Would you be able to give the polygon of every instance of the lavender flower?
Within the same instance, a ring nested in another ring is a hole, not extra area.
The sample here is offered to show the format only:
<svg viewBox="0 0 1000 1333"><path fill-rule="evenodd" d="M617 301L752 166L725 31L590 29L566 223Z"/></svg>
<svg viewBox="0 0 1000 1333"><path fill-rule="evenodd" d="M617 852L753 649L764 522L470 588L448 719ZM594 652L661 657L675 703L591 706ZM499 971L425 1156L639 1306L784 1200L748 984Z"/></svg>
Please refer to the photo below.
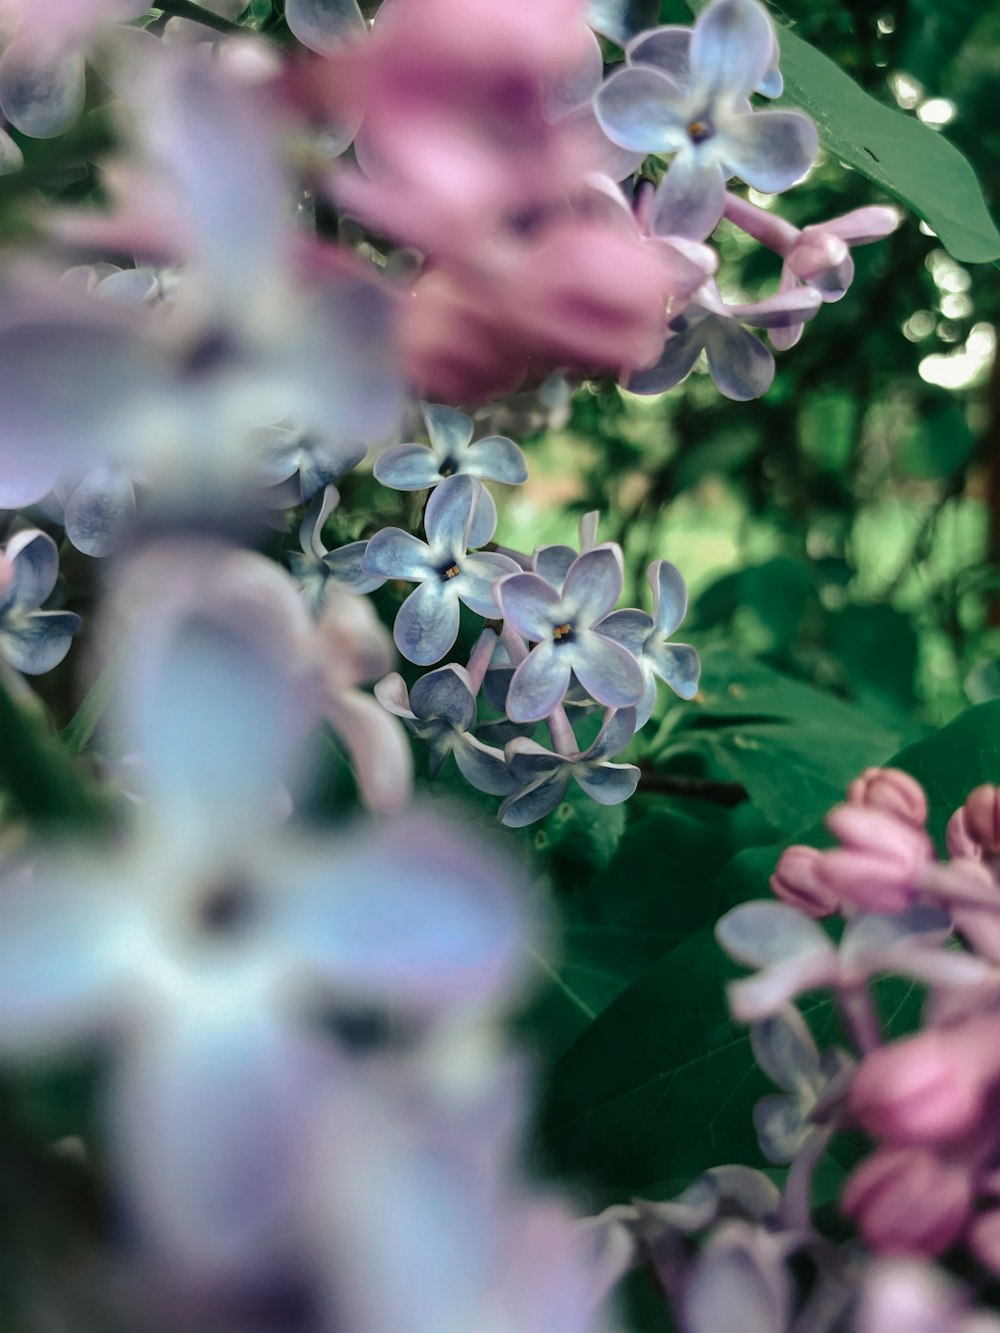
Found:
<svg viewBox="0 0 1000 1333"><path fill-rule="evenodd" d="M337 480L360 463L367 453L366 446L347 443L337 439L324 439L295 426L281 424L262 428L253 440L258 476L264 484L277 485L295 478L297 494L291 503L309 502L316 493Z"/></svg>
<svg viewBox="0 0 1000 1333"><path fill-rule="evenodd" d="M696 694L700 672L700 661L696 650L688 645L667 643L667 639L683 620L687 607L687 591L681 572L667 560L652 561L647 570L647 580L653 593L654 609L652 617L639 610L625 609L611 613L598 627L599 632L621 644L635 657L643 671L645 691L637 712L637 730L646 724L651 714L656 698L656 678L663 679L680 698L691 699Z"/></svg>
<svg viewBox="0 0 1000 1333"><path fill-rule="evenodd" d="M476 700L468 672L460 665L448 664L420 678L409 693L401 676L395 673L387 676L376 685L375 696L387 710L404 720L413 734L426 743L430 750L430 774L435 777L449 756L453 755L459 769L468 782L478 790L497 795L509 795L520 783L508 772L504 752L483 743L470 733L476 722Z"/></svg>
<svg viewBox="0 0 1000 1333"><path fill-rule="evenodd" d="M565 797L572 777L592 799L603 805L615 805L627 800L635 792L640 774L634 765L609 762L628 745L636 729L634 707L609 712L595 741L585 751L569 754L552 752L529 738L514 738L505 747L510 776L521 789L501 803L499 814L501 822L509 827L522 827L535 822L554 810Z"/></svg>
<svg viewBox="0 0 1000 1333"><path fill-rule="evenodd" d="M515 669L507 697L507 713L514 722L537 721L547 716L560 704L574 675L596 701L613 708L634 708L643 697L644 683L641 667L627 650L600 633L598 626L612 608L621 592L623 580L620 551L608 543L581 554L568 569L561 593L539 574L518 572L501 581L496 593L507 626L536 645Z"/></svg>
<svg viewBox="0 0 1000 1333"><path fill-rule="evenodd" d="M528 478L524 455L514 442L504 436L490 436L472 443L473 423L464 413L447 406L424 403L422 410L430 442L430 447L414 443L404 443L389 448L375 460L374 475L384 486L403 491L414 491L438 485L441 481L458 474L511 485L521 484Z"/></svg>
<svg viewBox="0 0 1000 1333"><path fill-rule="evenodd" d="M680 88L688 88L692 82L691 55L692 28L683 26L668 25L640 32L625 47L628 64L647 65L662 71ZM769 65L754 91L768 98L777 98L782 94L783 82L779 67L780 50L776 35L772 30L772 47Z"/></svg>
<svg viewBox="0 0 1000 1333"><path fill-rule="evenodd" d="M649 368L630 374L625 386L637 394L660 394L682 382L694 367L702 350L706 353L710 375L721 393L732 400L743 401L762 396L769 388L774 376L774 358L768 348L742 325L773 329L796 326L813 317L822 303L819 294L806 285L751 304L729 306L724 303L714 281L707 281L683 311L669 322L667 340L659 360Z"/></svg>
<svg viewBox="0 0 1000 1333"><path fill-rule="evenodd" d="M321 610L331 583L359 596L371 592L383 586L386 580L382 576L366 574L362 564L368 541L356 541L330 551L322 539L322 530L326 520L340 503L339 491L331 484L315 495L304 511L299 530L301 554L294 553L291 558L292 571L300 581L308 605L315 611Z"/></svg>
<svg viewBox="0 0 1000 1333"><path fill-rule="evenodd" d="M402 654L417 665L430 665L440 660L453 646L458 635L460 602L481 616L496 616L495 581L519 568L512 559L491 552L469 553L467 549L478 496L483 492L482 484L467 476L457 476L444 481L430 496L425 513L426 543L399 528L385 528L370 539L361 564L366 573L417 582L418 586L399 609L394 626L394 639Z"/></svg>
<svg viewBox="0 0 1000 1333"><path fill-rule="evenodd" d="M723 215L726 179L735 174L759 190L771 193L785 190L807 171L817 149L817 133L810 119L799 113L787 111L753 112L747 97L766 78L773 62L775 39L768 15L755 0L716 0L700 16L692 33L688 58L690 83L679 84L650 64L632 64L608 78L595 99L596 113L608 137L625 148L675 155L657 195L654 210L654 231L703 241L714 229Z"/></svg>
<svg viewBox="0 0 1000 1333"><path fill-rule="evenodd" d="M58 575L58 552L55 542L43 532L30 528L19 533L6 544L5 555L12 568L9 582L0 589L0 655L17 670L30 675L44 674L60 663L68 652L72 637L80 627L80 617L68 611L46 611L39 609L53 591Z"/></svg>
<svg viewBox="0 0 1000 1333"><path fill-rule="evenodd" d="M794 1007L789 1006L751 1026L751 1042L757 1063L773 1082L786 1091L764 1096L754 1106L754 1125L762 1153L772 1163L783 1164L790 1163L817 1126L811 1117L821 1102L838 1093L845 1094L853 1061L842 1051L833 1047L820 1055L807 1025Z"/></svg>

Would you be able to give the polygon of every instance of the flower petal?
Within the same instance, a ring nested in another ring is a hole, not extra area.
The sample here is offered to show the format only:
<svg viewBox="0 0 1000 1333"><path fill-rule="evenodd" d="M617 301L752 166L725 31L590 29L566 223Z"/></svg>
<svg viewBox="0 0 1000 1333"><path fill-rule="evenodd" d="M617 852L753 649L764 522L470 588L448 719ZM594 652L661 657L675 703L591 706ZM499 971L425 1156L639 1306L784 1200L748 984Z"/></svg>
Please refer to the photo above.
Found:
<svg viewBox="0 0 1000 1333"><path fill-rule="evenodd" d="M629 64L648 65L658 69L672 80L678 88L684 88L690 81L690 53L692 28L676 25L664 25L639 34L626 46L626 57Z"/></svg>
<svg viewBox="0 0 1000 1333"><path fill-rule="evenodd" d="M519 784L508 771L504 752L486 744L466 733L454 746L453 753L460 772L475 789L497 796L506 796L513 792Z"/></svg>
<svg viewBox="0 0 1000 1333"><path fill-rule="evenodd" d="M339 505L340 494L337 488L332 484L325 487L322 492L315 495L305 508L299 529L299 538L302 551L321 560L328 552L322 540L322 531L327 519ZM361 543L362 548L368 543Z"/></svg>
<svg viewBox="0 0 1000 1333"><path fill-rule="evenodd" d="M598 120L603 130L613 142L624 148L645 153L672 152L688 142L683 94L671 80L657 70L642 66L631 66L619 70L606 80L596 95L594 105Z"/></svg>
<svg viewBox="0 0 1000 1333"><path fill-rule="evenodd" d="M300 1146L312 1106L336 1067L321 1047L254 1014L239 1013L221 1017L196 1009L177 1022L147 1031L119 1067L111 1088L110 1120L119 1182L132 1205L145 1238L196 1273L233 1276L249 1267L279 1264L289 1242L293 1201L302 1188L307 1167Z"/></svg>
<svg viewBox="0 0 1000 1333"><path fill-rule="evenodd" d="M578 766L574 768L573 774L581 788L594 800L600 804L607 806L619 804L629 799L634 793L637 787L640 775L638 767L628 764L621 765L608 763L604 763L588 767Z"/></svg>
<svg viewBox="0 0 1000 1333"><path fill-rule="evenodd" d="M473 435L473 423L467 415L448 405L426 403L422 405L422 413L431 443L431 447L439 465L450 463L456 470Z"/></svg>
<svg viewBox="0 0 1000 1333"><path fill-rule="evenodd" d="M562 646L544 642L535 647L515 670L508 692L506 704L509 718L515 722L535 722L547 716L561 703L569 684L571 667Z"/></svg>
<svg viewBox="0 0 1000 1333"><path fill-rule="evenodd" d="M475 442L468 447L462 463L462 470L480 479L511 485L521 484L527 480L528 472L523 452L511 439L501 436L489 436Z"/></svg>
<svg viewBox="0 0 1000 1333"><path fill-rule="evenodd" d="M345 689L336 694L326 702L325 716L345 747L353 766L361 798L368 809L382 815L397 815L406 807L412 794L412 754L405 730L379 701L356 689Z"/></svg>
<svg viewBox="0 0 1000 1333"><path fill-rule="evenodd" d="M496 590L496 597L503 617L517 633L532 641L539 642L549 639L553 628L558 622L561 606L559 595L545 579L534 573L519 572L504 578Z"/></svg>
<svg viewBox="0 0 1000 1333"><path fill-rule="evenodd" d="M595 700L609 707L620 709L632 708L639 704L645 691L645 684L641 668L633 656L619 644L594 632L579 634L573 645L572 665L573 671L580 683Z"/></svg>
<svg viewBox="0 0 1000 1333"><path fill-rule="evenodd" d="M631 708L617 709L608 714L597 737L585 753L585 757L589 762L613 758L622 752L630 742L637 729L635 709Z"/></svg>
<svg viewBox="0 0 1000 1333"><path fill-rule="evenodd" d="M285 0L285 19L293 35L307 48L320 54L328 54L347 41L366 36L367 27L356 0Z"/></svg>
<svg viewBox="0 0 1000 1333"><path fill-rule="evenodd" d="M501 823L510 828L524 827L540 820L557 808L565 796L570 783L570 769L566 767L558 772L531 784L518 793L510 796L501 803L498 814Z"/></svg>
<svg viewBox="0 0 1000 1333"><path fill-rule="evenodd" d="M394 672L387 675L374 685L374 694L381 706L391 713L406 720L416 720L416 715L411 707L405 682L399 673Z"/></svg>
<svg viewBox="0 0 1000 1333"><path fill-rule="evenodd" d="M727 169L761 192L772 193L784 191L807 172L815 157L818 146L818 135L814 123L801 113L789 111L762 111L736 116L726 126L724 146L720 145Z"/></svg>
<svg viewBox="0 0 1000 1333"><path fill-rule="evenodd" d="M647 639L654 628L654 623L651 617L641 610L629 608L613 612L598 623L595 627L596 631L620 644L636 657L643 652Z"/></svg>
<svg viewBox="0 0 1000 1333"><path fill-rule="evenodd" d="M654 605L653 613L658 637L668 637L682 622L687 611L688 597L685 581L679 569L668 560L652 561L647 570L647 581L653 593Z"/></svg>
<svg viewBox="0 0 1000 1333"><path fill-rule="evenodd" d="M469 476L455 475L442 482L431 494L425 510L424 525L428 543L436 557L453 557L466 550L473 512L481 492L481 484Z"/></svg>
<svg viewBox="0 0 1000 1333"><path fill-rule="evenodd" d="M537 548L532 558L533 571L555 588L561 587L570 567L579 554L575 549L567 545L554 544Z"/></svg>
<svg viewBox="0 0 1000 1333"><path fill-rule="evenodd" d="M646 395L660 394L680 384L691 372L704 346L706 320L668 335L659 359L650 367L630 374L625 382L625 387L632 393Z"/></svg>
<svg viewBox="0 0 1000 1333"><path fill-rule="evenodd" d="M804 1116L798 1100L785 1094L769 1094L758 1100L753 1107L753 1124L762 1155L772 1164L783 1165L790 1163L814 1127ZM765 1018L764 1023L774 1020Z"/></svg>
<svg viewBox="0 0 1000 1333"><path fill-rule="evenodd" d="M390 448L376 458L373 467L374 476L384 486L403 491L414 491L435 486L441 479L438 462L431 449L417 443L404 443Z"/></svg>
<svg viewBox="0 0 1000 1333"><path fill-rule="evenodd" d="M469 731L476 721L476 703L468 676L464 668L453 664L448 664L424 675L415 683L410 693L410 703L416 717L422 721L442 720L464 732Z"/></svg>
<svg viewBox="0 0 1000 1333"><path fill-rule="evenodd" d="M706 331L705 346L711 375L719 391L733 401L745 401L762 396L771 385L775 372L774 357L764 343L733 320L717 317L713 317L703 322Z"/></svg>
<svg viewBox="0 0 1000 1333"><path fill-rule="evenodd" d="M474 549L485 545L492 539L497 523L497 511L495 502L488 488L476 481L476 496L466 540L467 549Z"/></svg>
<svg viewBox="0 0 1000 1333"><path fill-rule="evenodd" d="M370 542L357 541L328 552L323 556L323 564L332 578L355 594L362 595L369 593L383 586L386 580L386 576L371 573L365 568L364 559Z"/></svg>
<svg viewBox="0 0 1000 1333"><path fill-rule="evenodd" d="M0 62L0 110L15 128L32 138L47 139L58 136L76 122L83 110L85 98L85 68L83 55L75 50L45 61L21 43L14 42L4 52Z"/></svg>
<svg viewBox="0 0 1000 1333"><path fill-rule="evenodd" d="M643 656L651 668L681 699L693 699L697 693L701 669L699 653L692 646L681 644L662 644L650 643Z"/></svg>
<svg viewBox="0 0 1000 1333"><path fill-rule="evenodd" d="M691 40L690 61L692 83L701 91L724 95L734 100L747 97L763 79L770 65L774 43L773 29L766 13L754 0L715 0L704 11L695 26Z"/></svg>
<svg viewBox="0 0 1000 1333"><path fill-rule="evenodd" d="M494 619L499 613L496 592L498 580L518 571L518 565L511 559L494 552L479 552L465 556L461 563L461 573L454 581L456 593L464 604L479 615Z"/></svg>
<svg viewBox="0 0 1000 1333"><path fill-rule="evenodd" d="M413 581L420 581L432 576L435 572L428 545L409 533L398 528L390 527L379 531L367 542L361 563L364 573ZM330 555L325 561L330 566Z"/></svg>
<svg viewBox="0 0 1000 1333"><path fill-rule="evenodd" d="M80 629L80 617L74 613L59 611L36 611L15 628L0 628L0 654L17 670L29 675L42 675L57 666L67 656L73 635Z"/></svg>
<svg viewBox="0 0 1000 1333"><path fill-rule="evenodd" d="M449 652L457 639L460 621L458 597L449 586L432 577L417 586L400 607L393 627L393 638L400 652L410 661L418 665L433 665Z"/></svg>
<svg viewBox="0 0 1000 1333"><path fill-rule="evenodd" d="M15 535L7 544L4 552L13 565L13 581L5 591L1 605L5 609L13 605L22 610L36 610L51 594L57 582L59 563L58 548L51 537L37 529L26 529Z"/></svg>
<svg viewBox="0 0 1000 1333"><path fill-rule="evenodd" d="M118 549L136 513L136 498L132 479L124 469L107 464L90 472L74 490L66 505L64 520L67 535L76 549L91 557L104 557Z"/></svg>
<svg viewBox="0 0 1000 1333"><path fill-rule="evenodd" d="M564 605L577 622L577 628L588 628L604 618L612 609L621 594L623 583L623 571L620 550L613 544L607 543L586 551L575 560L568 571L564 582L562 598Z"/></svg>
<svg viewBox="0 0 1000 1333"><path fill-rule="evenodd" d="M715 229L722 217L725 199L725 182L723 172L717 161L693 150L677 153L654 197L651 215L651 230L655 236L666 237L676 236L699 242L705 240Z"/></svg>
<svg viewBox="0 0 1000 1333"><path fill-rule="evenodd" d="M834 955L833 946L826 932L810 918L783 903L764 900L742 903L724 915L717 924L715 934L720 946L735 960L749 967L764 967L815 953Z"/></svg>
<svg viewBox="0 0 1000 1333"><path fill-rule="evenodd" d="M820 1059L816 1044L800 1013L792 1005L755 1025L751 1031L751 1042L755 1058L759 1066L777 1086L788 1091L795 1092L803 1086L815 1086L820 1080Z"/></svg>

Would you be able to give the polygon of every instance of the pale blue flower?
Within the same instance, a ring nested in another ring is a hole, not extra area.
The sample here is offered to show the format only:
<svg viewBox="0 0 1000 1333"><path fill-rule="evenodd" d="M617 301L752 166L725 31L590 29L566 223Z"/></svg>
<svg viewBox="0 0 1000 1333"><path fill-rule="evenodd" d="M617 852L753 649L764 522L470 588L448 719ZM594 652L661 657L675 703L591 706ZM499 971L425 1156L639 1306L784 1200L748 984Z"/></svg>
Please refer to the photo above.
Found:
<svg viewBox="0 0 1000 1333"><path fill-rule="evenodd" d="M0 589L0 655L18 671L31 675L44 674L60 663L68 652L72 637L80 627L80 617L69 611L46 611L40 609L54 589L58 576L58 550L54 541L40 530L31 529L20 532L6 544L5 554L12 567L10 583Z"/></svg>
<svg viewBox="0 0 1000 1333"><path fill-rule="evenodd" d="M467 671L459 665L447 664L421 677L409 693L401 676L394 672L375 685L375 694L384 708L402 718L412 733L428 745L431 777L438 774L449 755L453 755L459 769L468 782L478 790L502 796L513 792L520 783L508 772L504 752L485 744L470 733L476 722L476 700Z"/></svg>
<svg viewBox="0 0 1000 1333"><path fill-rule="evenodd" d="M761 1151L769 1162L780 1165L790 1163L808 1138L816 1131L818 1121L812 1117L823 1100L828 1102L846 1090L853 1062L847 1054L838 1048L830 1048L820 1055L810 1031L797 1009L790 1005L751 1026L751 1043L758 1066L785 1092L766 1095L755 1103L753 1114L754 1125Z"/></svg>
<svg viewBox="0 0 1000 1333"><path fill-rule="evenodd" d="M320 1107L330 1110L340 1089L359 1077L353 1049L320 1032L319 1016L342 1007L391 1011L430 1038L466 1014L481 1018L505 1003L522 976L524 915L497 856L463 844L425 815L325 838L277 823L273 798L288 774L305 703L289 648L285 606L271 603L259 557L206 544L172 544L144 554L128 573L114 645L120 661L118 731L126 748L143 754L145 802L135 810L136 830L109 846L39 850L28 872L0 884L0 1052L7 1061L60 1060L78 1049L103 1049L111 1067L100 1112L114 1181L141 1240L179 1269L217 1281L283 1264L301 1196L304 1138ZM158 598L149 606L142 594L152 586Z"/></svg>
<svg viewBox="0 0 1000 1333"><path fill-rule="evenodd" d="M432 665L450 651L458 635L461 602L480 616L493 617L499 614L493 585L506 574L519 570L514 561L497 553L468 551L479 496L486 493L481 483L470 477L458 475L443 481L433 492L425 509L425 542L398 528L385 528L369 540L361 566L367 573L410 581L419 584L399 609L394 626L394 641L405 657L418 665ZM477 545L489 537L477 532Z"/></svg>
<svg viewBox="0 0 1000 1333"><path fill-rule="evenodd" d="M633 63L609 77L594 100L598 118L608 136L626 149L675 155L653 203L653 231L657 234L681 236L700 241L707 237L722 218L726 180L735 174L758 190L772 194L789 188L810 166L817 148L817 133L809 118L794 111L753 111L747 98L768 76L774 57L774 31L765 10L754 0L715 0L698 19L691 36L687 58L688 79L680 84L654 65Z"/></svg>
<svg viewBox="0 0 1000 1333"><path fill-rule="evenodd" d="M299 530L301 554L293 553L290 562L292 571L300 581L307 602L312 610L319 611L325 602L328 586L332 583L358 595L370 593L383 586L386 580L383 576L367 574L362 563L367 544L363 539L332 550L326 547L322 535L323 526L340 502L339 490L331 484L315 495L304 511Z"/></svg>
<svg viewBox="0 0 1000 1333"><path fill-rule="evenodd" d="M644 683L641 667L627 650L598 632L597 627L615 605L624 583L619 548L607 543L576 557L569 569L560 592L537 573L515 572L498 584L497 595L506 625L535 645L515 670L507 696L507 715L515 722L537 721L549 715L561 703L574 676L595 700L611 708L634 708L643 697Z"/></svg>
<svg viewBox="0 0 1000 1333"><path fill-rule="evenodd" d="M298 494L293 503L308 502L320 491L337 480L360 463L368 452L365 446L321 436L304 431L301 427L280 424L259 429L252 443L257 474L263 485L278 485L296 478Z"/></svg>
<svg viewBox="0 0 1000 1333"><path fill-rule="evenodd" d="M656 703L656 678L664 680L679 697L690 700L697 693L701 662L695 649L686 644L672 644L666 641L683 620L687 607L687 591L681 572L667 560L652 561L647 571L647 579L653 592L654 608L652 617L637 609L615 611L597 626L598 630L622 645L635 657L643 671L645 691L638 709L637 730L646 724Z"/></svg>
<svg viewBox="0 0 1000 1333"><path fill-rule="evenodd" d="M666 25L659 27L652 27L637 34L625 47L628 64L649 65L662 71L680 88L688 88L693 80L690 60L692 29L686 26ZM783 89L783 82L779 67L780 47L773 29L770 61L764 75L753 91L769 98L779 98Z"/></svg>
<svg viewBox="0 0 1000 1333"><path fill-rule="evenodd" d="M702 351L706 354L710 374L721 394L737 402L763 396L773 381L776 366L770 349L743 325L772 329L796 327L814 316L822 303L819 293L805 285L750 304L727 306L722 300L714 281L707 281L684 310L670 321L662 355L653 366L630 374L624 386L636 394L659 394L678 385L691 373Z"/></svg>
<svg viewBox="0 0 1000 1333"><path fill-rule="evenodd" d="M433 487L449 477L462 474L482 480L514 485L523 483L527 478L527 469L523 453L513 441L503 436L491 436L472 442L474 427L471 419L457 409L442 405L424 404L422 410L430 442L430 447L415 443L404 443L389 448L374 461L374 475L384 486L403 491L415 491Z"/></svg>
<svg viewBox="0 0 1000 1333"><path fill-rule="evenodd" d="M508 770L522 788L502 803L499 812L501 822L510 827L521 827L535 822L554 810L565 797L572 777L592 799L603 805L619 804L630 798L636 789L641 771L633 765L610 762L629 744L636 729L636 716L633 708L609 711L597 738L586 750L570 756L556 753L528 738L513 739L506 746Z"/></svg>

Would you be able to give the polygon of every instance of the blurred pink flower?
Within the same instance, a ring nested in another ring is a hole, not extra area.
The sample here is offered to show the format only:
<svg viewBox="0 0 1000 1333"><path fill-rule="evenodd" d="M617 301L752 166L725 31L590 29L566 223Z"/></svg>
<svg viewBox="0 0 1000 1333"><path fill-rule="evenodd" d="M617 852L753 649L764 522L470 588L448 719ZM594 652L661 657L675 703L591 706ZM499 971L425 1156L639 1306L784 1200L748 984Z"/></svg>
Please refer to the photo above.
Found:
<svg viewBox="0 0 1000 1333"><path fill-rule="evenodd" d="M927 799L923 789L917 781L902 770L891 768L869 767L848 786L847 801L851 804L883 811L922 830L926 824L928 809Z"/></svg>
<svg viewBox="0 0 1000 1333"><path fill-rule="evenodd" d="M878 1254L893 1255L934 1256L942 1253L958 1240L971 1217L973 1204L972 1176L967 1163L948 1161L924 1147L885 1147L877 1149L850 1177L842 1199L842 1210L857 1226L866 1244Z"/></svg>

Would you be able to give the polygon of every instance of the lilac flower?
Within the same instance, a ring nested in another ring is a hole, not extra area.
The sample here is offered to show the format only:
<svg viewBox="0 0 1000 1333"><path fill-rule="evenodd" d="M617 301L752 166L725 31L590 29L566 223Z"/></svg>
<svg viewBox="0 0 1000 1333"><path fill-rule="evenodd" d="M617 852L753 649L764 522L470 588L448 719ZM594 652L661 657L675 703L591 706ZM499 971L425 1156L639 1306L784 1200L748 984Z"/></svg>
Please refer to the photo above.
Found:
<svg viewBox="0 0 1000 1333"><path fill-rule="evenodd" d="M360 596L384 586L385 577L367 574L361 565L368 542L360 540L329 551L322 538L322 530L326 520L339 504L340 496L336 486L329 485L314 496L304 511L299 530L301 554L293 553L290 560L292 571L300 581L308 605L315 611L321 610L330 584Z"/></svg>
<svg viewBox="0 0 1000 1333"><path fill-rule="evenodd" d="M687 607L687 591L681 572L667 560L651 562L647 571L647 580L653 592L654 608L652 617L639 610L627 609L614 612L598 625L599 632L621 644L637 659L643 671L645 692L637 711L637 730L649 720L656 699L656 678L663 679L680 698L691 699L696 695L700 670L700 660L695 649L685 644L670 644L666 641L683 620Z"/></svg>
<svg viewBox="0 0 1000 1333"><path fill-rule="evenodd" d="M261 428L252 441L258 475L263 484L276 485L296 479L297 494L292 503L309 502L316 494L358 465L368 452L365 446L349 443L336 438L324 439L291 425L279 424Z"/></svg>
<svg viewBox="0 0 1000 1333"><path fill-rule="evenodd" d="M413 443L405 443L391 447L374 460L374 475L384 486L403 491L414 491L432 487L455 474L465 474L482 480L514 485L523 483L528 477L523 453L514 442L504 436L490 436L472 443L473 423L468 416L453 407L425 403L422 409L431 447Z"/></svg>
<svg viewBox="0 0 1000 1333"><path fill-rule="evenodd" d="M19 533L6 544L5 556L11 567L10 581L0 588L0 656L15 669L29 675L44 674L60 663L67 655L72 637L79 628L81 619L75 613L63 611L45 611L39 609L54 589L58 575L58 552L55 542L46 534L33 528Z"/></svg>
<svg viewBox="0 0 1000 1333"><path fill-rule="evenodd" d="M759 969L756 975L729 985L729 1000L735 1018L752 1023L773 1015L805 991L832 987L845 996L862 990L871 976L887 972L910 976L932 985L974 986L988 979L992 970L978 958L940 947L949 931L947 918L935 908L913 908L897 915L858 915L848 923L838 947L818 923L783 902L755 901L738 905L719 920L715 935L722 948L739 963Z"/></svg>
<svg viewBox="0 0 1000 1333"><path fill-rule="evenodd" d="M286 23L293 34L305 47L322 54L328 54L349 41L364 37L367 31L367 26L356 0L286 0L285 9Z"/></svg>
<svg viewBox="0 0 1000 1333"><path fill-rule="evenodd" d="M637 394L659 394L681 383L693 369L701 352L705 351L711 376L722 395L742 402L762 395L769 388L774 376L774 358L763 342L744 328L744 324L771 330L798 324L813 317L821 305L820 295L807 286L780 293L753 304L726 306L714 282L708 280L682 312L669 322L667 339L660 359L647 369L631 373L624 387Z"/></svg>
<svg viewBox="0 0 1000 1333"><path fill-rule="evenodd" d="M502 580L496 594L507 626L536 645L516 668L507 697L507 713L513 722L539 721L559 706L574 676L595 700L611 708L632 708L639 704L645 689L641 667L627 650L598 632L598 626L619 599L623 581L620 551L609 543L581 554L570 566L560 593L539 574L517 572Z"/></svg>
<svg viewBox="0 0 1000 1333"><path fill-rule="evenodd" d="M678 1325L684 1333L789 1333L792 1326L793 1286L785 1260L789 1246L781 1237L743 1222L726 1222L715 1231L701 1252L685 1285ZM819 1333L819 1325L811 1324L814 1333Z"/></svg>
<svg viewBox="0 0 1000 1333"><path fill-rule="evenodd" d="M820 1055L807 1025L794 1007L789 1006L751 1026L751 1042L758 1065L785 1092L763 1096L753 1107L754 1125L762 1153L772 1164L790 1163L818 1126L812 1116L821 1102L845 1093L853 1062L842 1050L831 1048Z"/></svg>
<svg viewBox="0 0 1000 1333"><path fill-rule="evenodd" d="M693 79L690 59L692 31L691 27L668 25L643 31L630 40L625 49L628 64L646 65L662 70L680 89L689 87ZM764 75L753 91L769 98L779 98L784 87L779 67L780 46L772 28L772 47L770 61Z"/></svg>
<svg viewBox="0 0 1000 1333"><path fill-rule="evenodd" d="M391 1009L431 1036L469 1016L485 1017L506 999L521 977L523 917L495 857L471 851L425 817L320 840L273 824L274 787L287 776L305 699L286 649L286 604L271 602L253 564L242 587L220 602L212 564L172 547L142 569L139 588L127 579L115 631L124 630L119 723L127 746L144 754L147 801L136 809L137 827L119 846L40 851L28 883L9 878L0 888L0 1051L8 1060L58 1057L82 1043L109 1048L113 1068L103 1108L113 1175L143 1239L180 1268L216 1279L286 1261L296 1199L307 1174L301 1143L313 1116L357 1076L350 1050L318 1035L316 1010L342 1004ZM143 605L150 581L160 594L154 606Z"/></svg>
<svg viewBox="0 0 1000 1333"><path fill-rule="evenodd" d="M972 1310L969 1294L953 1283L949 1275L929 1264L910 1259L885 1259L870 1265L866 1272L857 1314L857 1333L953 1333L1000 1333L1000 1317L984 1310Z"/></svg>
<svg viewBox="0 0 1000 1333"><path fill-rule="evenodd" d="M554 810L565 797L572 777L591 798L603 805L615 805L629 799L636 790L640 774L634 765L609 762L628 745L636 729L634 707L608 712L598 736L586 750L573 754L557 754L528 738L515 738L506 744L508 772L521 789L501 803L499 818L507 827L522 827L535 822Z"/></svg>
<svg viewBox="0 0 1000 1333"><path fill-rule="evenodd" d="M430 774L435 777L449 756L453 755L460 772L475 789L495 795L509 795L520 783L508 772L504 752L483 743L471 734L476 718L476 700L468 672L460 665L448 664L421 677L409 693L401 676L395 673L387 676L375 686L376 699L390 712L403 719L413 734L426 743L430 752Z"/></svg>
<svg viewBox="0 0 1000 1333"><path fill-rule="evenodd" d="M556 588L561 588L572 564L579 555L592 549L595 545L600 514L595 510L581 516L578 526L579 551L566 544L553 544L540 547L534 551L531 562L532 570Z"/></svg>
<svg viewBox="0 0 1000 1333"><path fill-rule="evenodd" d="M385 528L369 540L362 562L363 571L388 578L406 579L419 585L400 607L394 626L394 639L402 654L417 665L430 665L440 660L454 645L459 629L459 603L463 603L480 616L496 616L497 604L493 589L495 581L518 568L512 559L490 552L469 553L467 549L478 497L484 492L482 484L467 476L455 476L438 485L428 501L424 519L426 543L398 528Z"/></svg>
<svg viewBox="0 0 1000 1333"><path fill-rule="evenodd" d="M804 114L787 111L753 112L747 97L766 77L773 62L775 37L765 10L753 0L715 0L698 18L691 37L689 56L690 83L680 85L658 68L636 63L610 76L594 101L599 119L608 136L627 149L675 155L656 197L654 231L702 240L713 231L723 214L726 179L735 174L755 188L770 193L784 191L803 175L813 160L817 146L816 128Z"/></svg>

